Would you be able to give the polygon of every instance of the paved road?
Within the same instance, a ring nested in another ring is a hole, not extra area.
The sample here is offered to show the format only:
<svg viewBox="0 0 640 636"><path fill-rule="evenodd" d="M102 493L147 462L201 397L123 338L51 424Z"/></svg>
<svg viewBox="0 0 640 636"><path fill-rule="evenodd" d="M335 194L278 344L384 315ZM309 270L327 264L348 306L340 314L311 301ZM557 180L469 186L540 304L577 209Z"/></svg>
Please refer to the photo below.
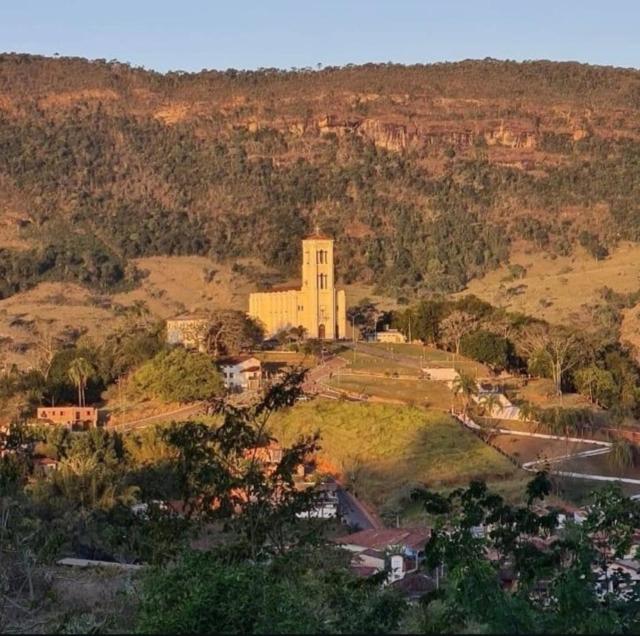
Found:
<svg viewBox="0 0 640 636"><path fill-rule="evenodd" d="M513 435L543 439L574 442L596 446L594 450L581 451L549 459L539 459L524 463L521 467L528 472L536 472L541 465L556 463L569 459L577 459L611 453L612 443L601 440L569 437L520 431L516 431L509 429L500 428L495 431L501 434ZM640 479L593 474L592 473L551 470L550 472L556 475L588 480L608 482L618 482L640 486ZM466 427L477 432L482 428L469 417L458 414L453 415ZM640 494L630 497L634 499L640 499Z"/></svg>
<svg viewBox="0 0 640 636"><path fill-rule="evenodd" d="M108 427L117 430L131 430L141 428L171 419L184 419L192 416L204 414L204 403L197 403L184 406L168 412L128 421L120 424L114 425Z"/></svg>
<svg viewBox="0 0 640 636"><path fill-rule="evenodd" d="M305 393L312 395L320 394L325 390L324 381L330 377L333 373L342 367L347 364L346 360L335 355L324 363L310 369L305 379L303 386Z"/></svg>
<svg viewBox="0 0 640 636"><path fill-rule="evenodd" d="M363 530L370 529L379 529L383 527L382 522L373 514L353 495L347 491L340 485L336 492L338 499L341 513L345 522L352 528Z"/></svg>

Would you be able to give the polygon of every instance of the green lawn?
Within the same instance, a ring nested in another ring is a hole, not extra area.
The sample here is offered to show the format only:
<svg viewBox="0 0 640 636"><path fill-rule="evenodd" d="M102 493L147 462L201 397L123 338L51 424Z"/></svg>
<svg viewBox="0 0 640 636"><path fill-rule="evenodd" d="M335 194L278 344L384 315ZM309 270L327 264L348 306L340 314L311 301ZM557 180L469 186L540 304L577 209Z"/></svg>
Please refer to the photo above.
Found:
<svg viewBox="0 0 640 636"><path fill-rule="evenodd" d="M416 368L399 364L393 361L359 352L350 351L340 352L339 356L345 359L348 363L348 369L364 371L371 371L377 373L392 373L396 372L403 375L411 375L417 377L420 371Z"/></svg>
<svg viewBox="0 0 640 636"><path fill-rule="evenodd" d="M489 369L484 365L459 355L429 346L424 346L417 344L397 344L375 343L368 343L368 346L374 347L386 351L406 356L409 356L421 359L424 366L447 367L454 367L472 375L485 376L490 374Z"/></svg>
<svg viewBox="0 0 640 636"><path fill-rule="evenodd" d="M505 458L464 429L447 414L406 406L315 400L275 414L271 426L271 432L283 445L289 445L302 434L308 435L318 431L321 436L321 450L319 454L321 465L340 474L358 495L379 509L414 484L423 483L440 488L467 483L472 478L495 479L513 479L520 472Z"/></svg>
<svg viewBox="0 0 640 636"><path fill-rule="evenodd" d="M395 378L349 375L348 372L336 373L328 383L331 387L351 392L394 401L399 401L421 406L449 411L455 397L444 383L433 381L413 379L395 379Z"/></svg>

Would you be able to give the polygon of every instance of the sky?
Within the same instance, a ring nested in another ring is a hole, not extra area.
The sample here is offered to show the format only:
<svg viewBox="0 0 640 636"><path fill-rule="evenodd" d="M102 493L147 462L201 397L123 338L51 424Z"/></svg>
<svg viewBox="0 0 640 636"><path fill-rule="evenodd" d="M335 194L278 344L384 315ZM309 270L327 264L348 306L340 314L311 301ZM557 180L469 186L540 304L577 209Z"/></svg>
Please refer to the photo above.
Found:
<svg viewBox="0 0 640 636"><path fill-rule="evenodd" d="M318 3L305 0L0 0L0 51L112 59L164 72L174 70L282 68L327 66L373 62L424 63L475 58L568 60L627 67L640 67L640 0L322 0Z"/></svg>

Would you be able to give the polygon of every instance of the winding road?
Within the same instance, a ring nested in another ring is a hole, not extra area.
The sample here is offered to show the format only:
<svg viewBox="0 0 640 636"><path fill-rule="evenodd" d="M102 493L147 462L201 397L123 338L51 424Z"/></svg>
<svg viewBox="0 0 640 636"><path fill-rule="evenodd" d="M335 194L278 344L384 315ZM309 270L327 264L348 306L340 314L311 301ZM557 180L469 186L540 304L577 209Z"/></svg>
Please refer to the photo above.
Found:
<svg viewBox="0 0 640 636"><path fill-rule="evenodd" d="M595 449L572 453L550 459L539 459L527 462L521 465L522 469L529 472L536 472L541 465L553 464L570 459L578 459L611 453L612 443L600 440L566 437L547 434L519 431L503 428L499 428L494 431L503 434L558 441L568 441L595 446ZM640 479L571 471L551 470L553 474L566 477L604 482L615 482L628 484L640 487ZM358 350L376 357L393 360L399 364L410 367L420 366L419 358L392 353L375 346L358 343ZM453 416L467 428L477 433L483 428L469 418L460 414L452 413ZM640 493L631 497L633 499L640 499Z"/></svg>
<svg viewBox="0 0 640 636"><path fill-rule="evenodd" d="M539 459L527 462L521 465L522 469L529 472L536 472L540 466L556 463L570 459L578 459L611 453L612 443L600 440L568 437L547 434L518 431L503 428L493 429L496 433L534 438L578 443L596 446L593 450L582 451L567 454L548 459ZM549 471L556 475L567 477L597 481L623 483L640 486L640 479L568 471L556 470ZM451 413L455 418L467 428L477 433L484 429L469 417L461 414ZM640 499L640 493L631 497L633 499Z"/></svg>

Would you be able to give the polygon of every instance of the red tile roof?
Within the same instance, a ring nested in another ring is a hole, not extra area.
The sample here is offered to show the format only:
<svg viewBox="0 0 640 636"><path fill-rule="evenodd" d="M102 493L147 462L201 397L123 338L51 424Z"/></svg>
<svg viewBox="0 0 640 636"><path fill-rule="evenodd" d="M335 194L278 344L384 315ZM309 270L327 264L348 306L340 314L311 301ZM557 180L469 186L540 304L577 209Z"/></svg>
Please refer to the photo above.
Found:
<svg viewBox="0 0 640 636"><path fill-rule="evenodd" d="M430 530L427 528L395 528L393 529L373 529L365 530L334 539L334 542L345 545L347 544L360 546L377 550L383 550L389 546L396 545L401 545L412 549L419 550L423 549L430 535Z"/></svg>
<svg viewBox="0 0 640 636"><path fill-rule="evenodd" d="M251 359L258 359L254 356L250 355L241 355L237 356L233 356L222 359L218 362L222 366L235 366Z"/></svg>

